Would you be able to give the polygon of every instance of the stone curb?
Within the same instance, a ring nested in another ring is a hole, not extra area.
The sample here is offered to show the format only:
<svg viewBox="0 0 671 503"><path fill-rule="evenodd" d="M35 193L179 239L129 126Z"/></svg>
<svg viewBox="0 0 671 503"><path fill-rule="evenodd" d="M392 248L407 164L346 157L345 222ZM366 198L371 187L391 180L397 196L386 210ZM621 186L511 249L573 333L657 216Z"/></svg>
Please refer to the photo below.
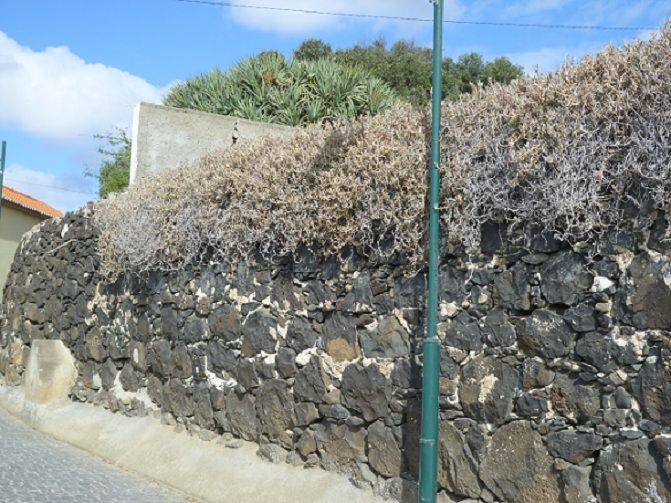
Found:
<svg viewBox="0 0 671 503"><path fill-rule="evenodd" d="M9 387L0 382L0 406L36 430L86 451L120 468L171 487L197 498L211 502L250 502L268 501L275 502L372 503L384 500L355 487L343 476L317 469L308 470L282 463L274 464L261 460L256 454L259 445L249 442L235 442L236 448L229 448L215 442L206 442L184 433L177 433L170 427L160 424L159 420L151 417L128 417L86 404L68 401L38 406L25 401L22 387Z"/></svg>

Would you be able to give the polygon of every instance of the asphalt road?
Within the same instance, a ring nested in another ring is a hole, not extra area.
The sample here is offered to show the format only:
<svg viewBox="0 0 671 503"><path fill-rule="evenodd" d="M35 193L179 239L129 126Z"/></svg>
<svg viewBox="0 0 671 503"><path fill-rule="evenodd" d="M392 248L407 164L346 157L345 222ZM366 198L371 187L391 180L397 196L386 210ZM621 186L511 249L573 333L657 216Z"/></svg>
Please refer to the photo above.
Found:
<svg viewBox="0 0 671 503"><path fill-rule="evenodd" d="M118 469L83 451L62 443L33 430L0 408L0 503L37 502L41 503L66 502L88 503L93 502L116 503L184 503L191 500L176 492Z"/></svg>

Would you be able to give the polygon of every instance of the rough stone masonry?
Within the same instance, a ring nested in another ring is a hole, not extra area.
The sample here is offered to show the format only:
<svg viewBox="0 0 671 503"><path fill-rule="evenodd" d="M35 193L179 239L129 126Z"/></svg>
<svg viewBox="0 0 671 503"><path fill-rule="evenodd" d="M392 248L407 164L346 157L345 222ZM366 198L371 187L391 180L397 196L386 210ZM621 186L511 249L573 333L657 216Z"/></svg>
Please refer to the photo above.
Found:
<svg viewBox="0 0 671 503"><path fill-rule="evenodd" d="M90 402L130 416L161 410L165 421L209 439L221 434L259 442L259 453L270 460L345 472L355 483L400 500L412 500L418 472L420 369L425 274L405 277L394 260L372 263L353 252L323 259L306 253L291 260L270 264L259 261L121 278L110 284L98 275L97 237L89 207L45 223L24 238L9 275L0 316L1 336L0 371L8 381L19 383L33 340L60 338L73 353L79 371L71 399ZM668 221L661 213L634 233L618 236L616 244L603 244L595 256L576 251L548 237L530 239L525 252L501 240L495 224L483 227L482 256L468 257L452 250L443 255L440 283L442 357L439 486L446 500L530 502L671 502L671 246L662 239Z"/></svg>

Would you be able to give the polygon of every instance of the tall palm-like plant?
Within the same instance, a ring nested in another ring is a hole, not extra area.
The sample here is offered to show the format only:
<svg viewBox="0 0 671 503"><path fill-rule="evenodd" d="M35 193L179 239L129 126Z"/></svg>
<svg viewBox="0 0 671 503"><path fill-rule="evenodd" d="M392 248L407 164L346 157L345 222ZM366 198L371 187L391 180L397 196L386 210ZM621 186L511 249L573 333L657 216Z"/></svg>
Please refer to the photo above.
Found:
<svg viewBox="0 0 671 503"><path fill-rule="evenodd" d="M254 120L298 126L345 118L350 119L367 114L372 115L389 108L396 100L394 92L380 80L367 74L363 69L355 68L327 59L312 61L288 60L277 52L267 52L237 64L225 74L217 69L205 74L197 76L172 88L165 101L166 105L246 118Z"/></svg>

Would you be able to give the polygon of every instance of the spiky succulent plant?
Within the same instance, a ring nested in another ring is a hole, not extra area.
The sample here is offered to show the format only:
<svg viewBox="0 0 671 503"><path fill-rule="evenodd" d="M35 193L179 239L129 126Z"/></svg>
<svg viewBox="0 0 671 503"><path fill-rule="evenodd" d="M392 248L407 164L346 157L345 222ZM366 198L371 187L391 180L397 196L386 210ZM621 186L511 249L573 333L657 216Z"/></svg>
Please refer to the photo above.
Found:
<svg viewBox="0 0 671 503"><path fill-rule="evenodd" d="M288 60L277 52L266 52L238 64L225 73L217 69L174 86L164 101L165 105L239 117L255 120L297 126L323 122L343 118L352 119L362 115L373 115L390 107L396 100L394 93L385 83L360 69L351 67L329 60L306 61Z"/></svg>

